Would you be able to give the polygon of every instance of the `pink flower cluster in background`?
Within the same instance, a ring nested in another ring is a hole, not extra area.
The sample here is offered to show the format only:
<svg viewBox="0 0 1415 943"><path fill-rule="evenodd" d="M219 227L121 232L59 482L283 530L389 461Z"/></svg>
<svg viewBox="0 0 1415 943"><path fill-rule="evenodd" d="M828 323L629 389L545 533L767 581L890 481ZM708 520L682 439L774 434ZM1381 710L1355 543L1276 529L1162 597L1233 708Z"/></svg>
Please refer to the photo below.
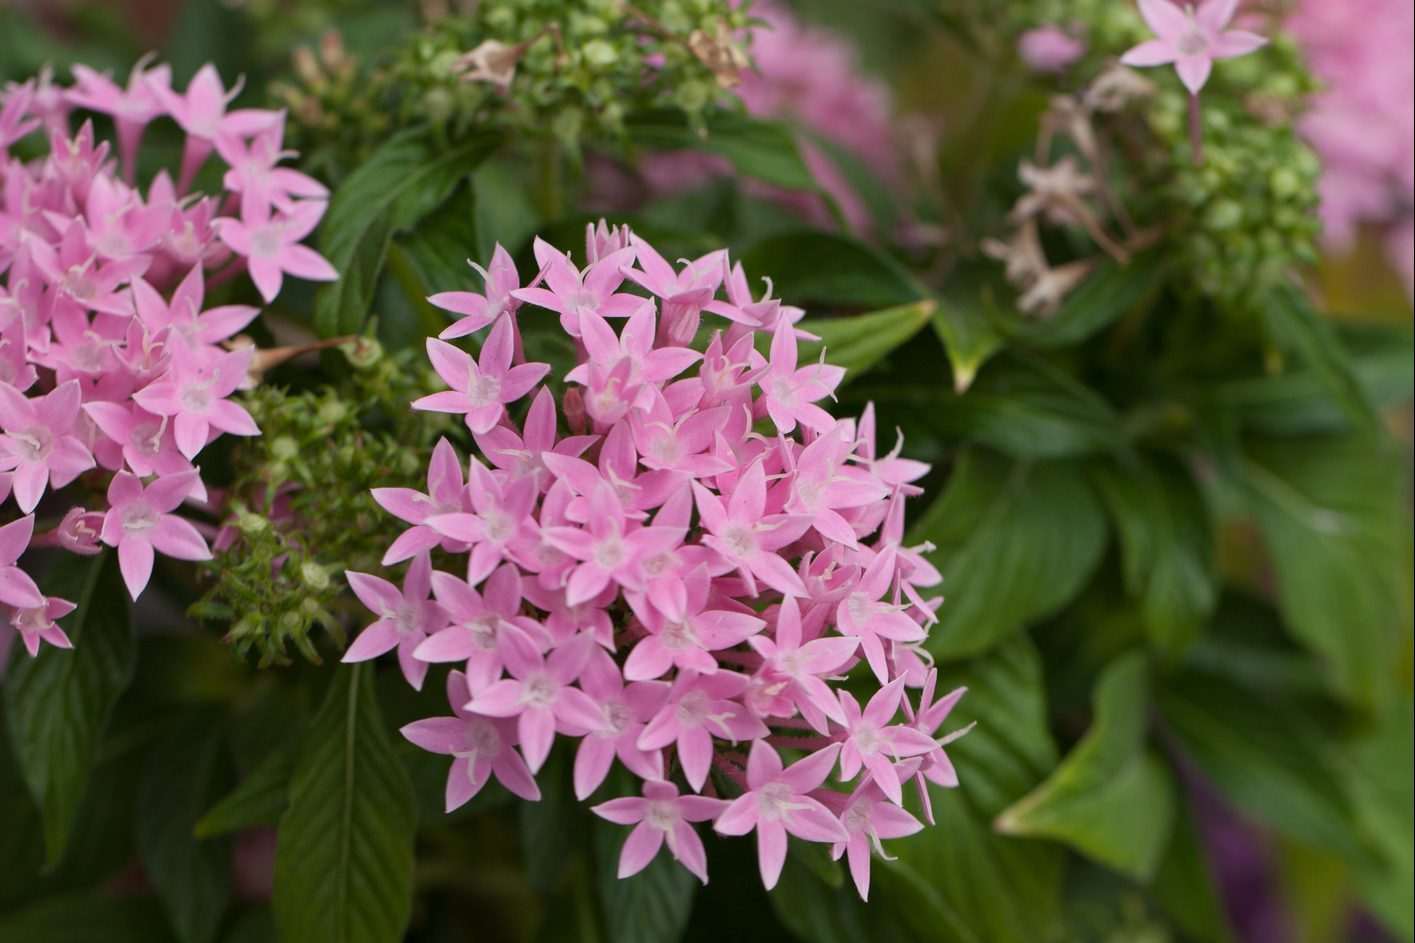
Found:
<svg viewBox="0 0 1415 943"><path fill-rule="evenodd" d="M299 244L323 215L327 193L318 182L281 166L284 116L279 112L228 109L233 96L208 64L181 93L171 87L170 69L139 62L123 86L84 66L75 66L73 86L56 86L47 75L0 92L0 506L9 522L0 528L0 604L32 656L42 641L68 648L71 642L55 621L75 607L68 601L45 597L19 562L30 546L53 546L78 554L97 554L102 543L116 548L122 576L135 599L149 581L155 553L188 560L209 558L207 542L178 512L184 502L206 499L195 458L217 436L259 434L248 412L230 398L245 382L253 351L222 345L259 314L254 306L205 304L209 284L248 273L267 302L275 298L285 272L310 280L337 276L322 256ZM165 168L138 187L144 132L158 119L171 119L186 136L176 180ZM88 118L74 130L74 112L94 114L116 131L117 160ZM204 195L192 186L215 155L220 190Z"/></svg>
<svg viewBox="0 0 1415 943"><path fill-rule="evenodd" d="M1408 291L1415 292L1415 6L1405 0L1371 0L1357 8L1338 0L1303 0L1288 21L1288 29L1302 42L1312 69L1327 86L1302 121L1302 131L1325 162L1320 182L1321 210L1329 242L1340 249L1350 246L1361 224L1372 224L1385 230L1390 261L1403 276Z"/></svg>
<svg viewBox="0 0 1415 943"><path fill-rule="evenodd" d="M513 260L499 247L485 274L485 292L450 292L430 300L461 317L427 351L449 389L418 400L414 408L462 415L481 454L464 467L450 442L439 441L428 470L427 491L378 489L377 502L407 525L383 559L386 566L411 560L401 586L374 575L349 573L350 586L378 619L358 636L344 658L356 662L395 650L407 682L421 688L430 663L456 663L446 683L452 714L411 723L402 732L420 748L454 757L445 792L448 810L461 806L494 778L519 797L538 799L536 776L557 737L576 740L573 782L582 801L598 791L615 762L643 782L642 795L613 799L594 808L609 821L633 826L619 861L621 878L642 869L662 847L702 881L707 878L705 849L693 823L711 822L721 835L757 835L762 878L769 889L778 880L790 836L831 845L866 895L872 847L923 828L902 806L904 785L915 779L930 819L927 783L957 784L938 731L962 690L934 699L936 678L921 647L940 600L923 594L941 578L917 548L903 545L905 503L928 466L876 449L872 409L856 420L836 420L823 408L845 371L799 357L801 310L750 292L746 274L720 250L675 268L642 239L602 225L589 231L585 268L545 241L536 241L537 275L524 287ZM559 408L545 381L552 367L522 358L521 320L546 318L555 314L579 353ZM446 340L487 330L476 357ZM434 568L432 555L464 557L454 573ZM694 349L706 317L716 320L703 352ZM856 665L859 699L840 684ZM529 399L521 420L506 408Z"/></svg>
<svg viewBox="0 0 1415 943"><path fill-rule="evenodd" d="M751 5L750 14L763 23L751 31L749 52L754 66L743 73L735 91L751 116L789 120L844 149L885 182L893 181L898 171L898 140L892 124L893 104L887 85L863 73L855 50L846 38L825 29L801 24L787 8L773 0L759 0ZM730 167L723 160L692 151L653 156L641 162L640 169L652 191L669 194L698 186L711 177L730 174ZM817 182L835 200L851 227L860 232L870 229L869 210L833 159L805 135L800 140L802 157ZM813 195L763 187L757 194L768 196L825 225L831 218Z"/></svg>

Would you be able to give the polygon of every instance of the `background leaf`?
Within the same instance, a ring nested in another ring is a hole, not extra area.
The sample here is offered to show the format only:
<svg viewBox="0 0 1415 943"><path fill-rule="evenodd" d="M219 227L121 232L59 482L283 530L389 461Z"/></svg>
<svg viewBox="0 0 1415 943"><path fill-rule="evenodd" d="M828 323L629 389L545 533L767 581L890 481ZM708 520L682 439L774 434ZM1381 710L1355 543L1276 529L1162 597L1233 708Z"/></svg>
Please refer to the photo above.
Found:
<svg viewBox="0 0 1415 943"><path fill-rule="evenodd" d="M1274 292L1263 306L1264 320L1275 340L1305 362L1355 427L1369 433L1379 428L1379 419L1364 389L1358 381L1352 362L1335 330L1317 314L1304 290L1296 285L1287 285Z"/></svg>
<svg viewBox="0 0 1415 943"><path fill-rule="evenodd" d="M1390 703L1394 695L1407 614L1402 599L1408 599L1411 585L1406 463L1395 451L1350 436L1257 441L1250 445L1239 483L1248 506L1258 521L1276 575L1279 605L1290 631L1323 660L1334 689L1350 702L1371 709Z"/></svg>
<svg viewBox="0 0 1415 943"><path fill-rule="evenodd" d="M597 864L598 892L608 939L617 943L659 943L678 939L687 925L698 880L670 856L666 847L639 873L621 881L616 876L620 850L630 830L598 819L592 829Z"/></svg>
<svg viewBox="0 0 1415 943"><path fill-rule="evenodd" d="M867 243L842 235L816 231L802 230L772 236L757 243L739 258L750 280L770 276L775 295L788 304L806 307L821 305L834 310L851 306L870 309L904 305L929 297L930 293L910 272L891 257Z"/></svg>
<svg viewBox="0 0 1415 943"><path fill-rule="evenodd" d="M149 755L139 791L136 821L137 846L145 871L155 887L178 938L185 943L206 943L215 937L230 895L230 845L226 840L199 840L194 833L195 824L208 799L217 767L221 742L211 717L198 714L162 739Z"/></svg>
<svg viewBox="0 0 1415 943"><path fill-rule="evenodd" d="M1180 463L1160 456L1136 455L1092 465L1093 480L1110 513L1120 545L1126 591L1139 600L1146 631L1155 647L1169 655L1180 653L1202 628L1218 601L1216 538L1209 508L1191 477Z"/></svg>
<svg viewBox="0 0 1415 943"><path fill-rule="evenodd" d="M341 275L340 280L322 286L316 295L315 314L316 328L322 336L330 337L359 332L366 318L393 234L413 225L439 207L454 187L492 151L496 141L483 135L449 146L438 143L430 132L414 129L392 137L342 183L332 201L321 227L320 249Z"/></svg>
<svg viewBox="0 0 1415 943"><path fill-rule="evenodd" d="M978 726L948 749L963 784L957 789L930 788L937 825L888 846L897 861L876 863L873 896L907 922L917 939L986 943L1034 943L1047 937L1058 909L1064 862L1064 850L1053 844L1000 835L992 829L992 819L1036 785L1056 765L1056 750L1047 728L1044 686L1039 657L1031 642L1019 636L984 657L940 669L939 691L966 684L969 689L951 716L960 726L974 720Z"/></svg>
<svg viewBox="0 0 1415 943"><path fill-rule="evenodd" d="M964 452L946 489L914 527L911 541L931 541L937 548L928 555L944 576L945 602L926 645L939 658L956 658L984 651L1005 637L1066 605L1080 590L1101 559L1107 538L1103 510L1078 462L1016 462L980 449Z"/></svg>
<svg viewBox="0 0 1415 943"><path fill-rule="evenodd" d="M820 350L824 349L827 362L846 368L845 384L865 373L899 347L916 335L929 320L934 308L934 301L926 300L847 318L816 319L806 318L799 326L820 336L820 342L801 342L798 355L801 364L818 360Z"/></svg>
<svg viewBox="0 0 1415 943"><path fill-rule="evenodd" d="M961 435L1012 455L1029 458L1058 458L1107 451L1121 444L1120 419L1102 397L1059 369L1037 358L1001 357L987 364L966 392L932 414L933 426L945 433Z"/></svg>
<svg viewBox="0 0 1415 943"><path fill-rule="evenodd" d="M304 943L394 943L402 938L411 910L413 841L418 815L413 791L378 710L367 665L339 666L323 705L308 729L290 791L290 806L279 823L274 908L282 939Z"/></svg>
<svg viewBox="0 0 1415 943"><path fill-rule="evenodd" d="M1174 788L1168 770L1145 747L1147 668L1143 655L1132 653L1119 658L1102 673L1094 692L1094 718L1090 729L1045 782L1003 812L996 823L1004 833L1061 840L1101 863L1144 882L1153 876L1168 843L1173 816Z"/></svg>
<svg viewBox="0 0 1415 943"><path fill-rule="evenodd" d="M41 583L44 594L68 599L78 606L62 623L75 648L69 651L45 645L33 660L17 645L3 687L5 714L14 754L26 783L42 812L48 868L55 866L63 855L78 806L90 781L94 757L115 702L131 680L136 656L128 600L112 553L105 552L93 557L64 556L57 561Z"/></svg>

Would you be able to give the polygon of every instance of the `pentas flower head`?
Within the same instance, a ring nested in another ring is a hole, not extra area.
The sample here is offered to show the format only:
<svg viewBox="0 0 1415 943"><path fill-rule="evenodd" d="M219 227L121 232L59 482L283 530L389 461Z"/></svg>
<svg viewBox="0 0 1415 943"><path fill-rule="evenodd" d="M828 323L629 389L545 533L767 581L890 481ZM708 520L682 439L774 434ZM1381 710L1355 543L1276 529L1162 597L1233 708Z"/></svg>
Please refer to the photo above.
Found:
<svg viewBox="0 0 1415 943"><path fill-rule="evenodd" d="M500 249L485 272L485 292L446 292L433 300L464 317L427 350L450 390L419 399L413 407L462 415L479 454L463 460L449 439L439 441L429 464L426 490L376 489L375 500L407 527L391 542L385 564L413 559L402 589L379 577L351 572L349 581L375 616L345 657L358 660L397 647L404 674L417 686L428 664L455 663L448 689L453 716L419 721L403 730L416 745L453 757L447 805L458 806L494 777L522 798L537 795L533 778L559 740L574 742L574 788L581 801L600 794L617 766L643 783L635 794L593 806L600 817L633 827L620 858L621 877L638 872L666 845L672 858L706 881L707 855L695 824L712 822L719 835L757 834L763 881L771 887L780 873L790 837L829 844L866 894L871 851L922 826L903 806L906 780L956 785L940 728L961 691L935 702L923 644L938 601L926 593L942 579L917 548L903 546L903 506L928 466L877 449L874 410L857 420L835 420L822 405L844 377L837 366L800 356L799 309L752 298L743 271L720 252L674 265L643 239L602 224L589 230L584 268L543 240L535 244L541 277L523 289L510 256ZM568 370L524 361L521 320L557 316L578 354ZM479 334L477 357L457 339ZM703 353L692 346L701 330L711 332ZM852 695L839 685L848 674L857 682ZM559 398L542 380L567 386Z"/></svg>
<svg viewBox="0 0 1415 943"><path fill-rule="evenodd" d="M1215 60L1238 57L1252 52L1266 44L1265 38L1249 31L1228 29L1239 7L1239 0L1206 0L1196 8L1193 4L1178 5L1167 0L1138 0L1141 14L1156 37L1129 50L1120 60L1127 66L1145 67L1173 64L1182 82L1192 95L1198 95L1208 79Z"/></svg>
<svg viewBox="0 0 1415 943"><path fill-rule="evenodd" d="M85 66L74 66L75 83L65 89L46 75L0 90L0 517L5 543L0 552L0 602L32 655L41 641L67 648L68 638L56 623L73 607L69 601L41 596L19 562L31 544L84 555L99 552L99 542L116 548L128 590L136 597L148 583L155 552L190 560L209 557L206 542L178 512L185 500L202 501L208 494L192 459L219 434L258 435L254 421L232 398L245 385L252 349L229 351L224 344L260 313L256 307L209 302L209 286L249 273L268 302L288 272L324 279L334 276L326 261L299 243L321 219L328 191L280 163L284 117L276 111L229 109L234 97L211 66L203 67L185 90L173 89L169 68L143 60L122 84ZM159 170L149 182L135 179L146 127L170 119L186 136L182 167ZM225 165L226 190L207 194L192 191L192 180L216 150ZM94 133L93 113L112 118L118 147ZM10 151L18 144L40 156L25 161ZM47 523L34 534L34 511Z"/></svg>

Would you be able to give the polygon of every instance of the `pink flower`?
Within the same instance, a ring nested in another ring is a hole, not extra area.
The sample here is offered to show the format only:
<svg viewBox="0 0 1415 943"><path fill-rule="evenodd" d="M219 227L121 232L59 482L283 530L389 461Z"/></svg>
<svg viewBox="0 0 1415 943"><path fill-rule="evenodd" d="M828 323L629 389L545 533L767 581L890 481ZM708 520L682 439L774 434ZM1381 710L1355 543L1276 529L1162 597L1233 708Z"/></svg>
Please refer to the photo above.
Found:
<svg viewBox="0 0 1415 943"><path fill-rule="evenodd" d="M675 744L687 783L695 790L701 790L711 764L714 736L730 741L753 740L766 734L764 725L735 700L748 687L748 678L734 672L722 671L702 676L690 670L679 675L666 703L648 723L638 741L639 749L652 750Z"/></svg>
<svg viewBox="0 0 1415 943"><path fill-rule="evenodd" d="M20 557L29 547L33 531L34 515L28 515L0 527L0 603L22 609L35 609L45 606L45 599L32 579L16 564Z"/></svg>
<svg viewBox="0 0 1415 943"><path fill-rule="evenodd" d="M452 390L427 395L414 402L413 408L464 415L467 426L474 433L485 433L498 424L505 412L504 404L515 402L527 394L549 371L549 365L536 363L522 364L514 367L510 318L500 318L492 329L482 348L477 360L445 341L428 338L427 353L439 375Z"/></svg>
<svg viewBox="0 0 1415 943"><path fill-rule="evenodd" d="M803 643L802 623L799 605L794 597L786 596L778 608L775 637L756 636L748 640L754 650L760 654L774 686L780 685L783 696L788 697L811 725L823 733L827 730L826 718L842 725L847 721L838 698L821 677L842 669L854 656L859 643L856 639L839 637L815 638Z"/></svg>
<svg viewBox="0 0 1415 943"><path fill-rule="evenodd" d="M522 303L512 295L521 288L519 276L514 261L498 242L490 265L485 269L474 263L469 263L482 276L485 293L458 291L444 292L428 297L430 304L462 316L438 335L444 339L451 339L468 335L492 323L503 314L512 315Z"/></svg>
<svg viewBox="0 0 1415 943"><path fill-rule="evenodd" d="M1061 73L1085 54L1087 46L1084 41L1076 38L1057 25L1048 25L1023 33L1018 42L1018 54L1031 71L1042 73Z"/></svg>
<svg viewBox="0 0 1415 943"><path fill-rule="evenodd" d="M250 207L251 213L239 220L228 218L219 219L218 236L231 250L246 258L250 276L266 302L271 302L279 294L285 273L311 281L330 281L338 279L338 273L323 256L301 243L313 230L323 215L327 204L318 200L305 200L292 205L289 210L276 217L271 217L270 206L257 203Z"/></svg>
<svg viewBox="0 0 1415 943"><path fill-rule="evenodd" d="M583 691L572 686L584 668L592 651L588 637L581 636L554 650L546 660L538 653L525 653L512 648L507 651L508 665L512 678L499 680L473 695L466 705L467 709L486 716L516 718L522 748L532 773L539 769L547 757L558 727L594 728L600 718L599 708Z"/></svg>
<svg viewBox="0 0 1415 943"><path fill-rule="evenodd" d="M706 855L701 839L690 823L712 820L727 806L726 801L693 795L679 795L678 789L670 783L650 781L645 783L642 798L629 797L612 800L593 807L595 814L616 824L635 825L621 851L617 875L621 879L637 874L654 858L665 843L673 857L702 882L707 883Z"/></svg>
<svg viewBox="0 0 1415 943"><path fill-rule="evenodd" d="M191 493L198 480L198 471L191 471L159 477L146 485L130 472L120 471L114 476L107 493L109 508L105 515L100 536L104 544L117 548L120 570L132 598L136 600L148 583L154 562L154 551L182 560L208 560L212 556L205 541L190 522L172 513Z"/></svg>
<svg viewBox="0 0 1415 943"><path fill-rule="evenodd" d="M646 780L660 779L663 774L662 751L641 749L637 742L647 722L659 709L668 692L666 684L634 682L625 684L619 668L611 657L601 649L592 652L579 680L580 687L592 698L602 715L600 724L573 733L583 736L576 755L573 778L577 799L584 800L601 786L616 756L629 771Z"/></svg>
<svg viewBox="0 0 1415 943"><path fill-rule="evenodd" d="M756 830L760 871L765 887L770 891L776 884L785 861L788 833L810 842L846 842L850 837L835 816L810 793L822 785L836 760L840 746L831 745L785 768L777 752L762 739L752 744L747 765L747 790L722 812L714 826L719 833L726 835L743 835Z"/></svg>
<svg viewBox="0 0 1415 943"><path fill-rule="evenodd" d="M245 408L227 398L244 382L255 348L248 347L217 355L208 360L179 344L174 346L171 367L162 378L134 395L136 403L153 414L172 418L177 448L190 460L210 441L212 428L230 434L245 436L260 435L259 429Z"/></svg>
<svg viewBox="0 0 1415 943"><path fill-rule="evenodd" d="M1198 95L1208 78L1215 60L1245 55L1265 45L1268 40L1251 32L1227 29L1237 11L1239 0L1206 0L1197 9L1192 5L1179 6L1167 0L1138 0L1140 12L1157 38L1144 42L1125 53L1121 61L1129 66L1146 67L1173 64L1182 82L1192 95Z"/></svg>
<svg viewBox="0 0 1415 943"><path fill-rule="evenodd" d="M429 556L425 553L415 557L409 567L401 590L386 580L356 571L347 571L345 575L351 588L363 604L380 616L377 620L365 628L349 647L340 660L347 663L366 661L396 648L401 671L411 686L420 690L427 671L427 664L415 657L415 652L424 640L448 624L448 614L444 607L431 599L431 564Z"/></svg>
<svg viewBox="0 0 1415 943"><path fill-rule="evenodd" d="M427 493L408 488L376 488L372 490L373 497L385 510L413 526L396 539L385 554L381 562L385 566L400 562L449 540L425 524L430 517L471 510L460 462L452 445L444 438L440 438L433 451L427 474Z"/></svg>
<svg viewBox="0 0 1415 943"><path fill-rule="evenodd" d="M863 711L849 691L841 691L840 698L846 718L844 725L846 733L840 752L841 776L844 780L854 779L863 767L870 772L872 779L892 802L902 804L902 787L891 759L896 760L931 752L937 747L931 738L914 727L889 724L899 709L905 678L900 676L875 693Z"/></svg>
<svg viewBox="0 0 1415 943"><path fill-rule="evenodd" d="M797 366L797 343L794 329L784 322L775 327L766 376L762 380L762 409L783 433L792 432L798 422L818 432L827 431L836 421L814 403L831 395L844 376L843 368L820 363L801 368Z"/></svg>
<svg viewBox="0 0 1415 943"><path fill-rule="evenodd" d="M48 484L60 489L95 464L92 454L72 432L79 411L81 394L79 382L71 380L46 395L33 400L27 399L6 384L0 384L0 426L5 433L0 439L0 469L13 471L12 488L21 512L29 513L36 507Z"/></svg>
<svg viewBox="0 0 1415 943"><path fill-rule="evenodd" d="M832 858L838 860L842 854L846 855L852 878L862 899L867 901L870 882L871 850L888 859L880 840L906 837L922 830L924 826L910 813L888 800L876 781L868 780L860 785L846 801L840 815L840 822L848 836L847 840L837 843L832 849Z"/></svg>
<svg viewBox="0 0 1415 943"><path fill-rule="evenodd" d="M447 679L447 696L455 716L424 719L405 725L401 730L404 737L424 750L454 756L446 786L446 811L451 811L463 805L478 793L493 776L514 794L528 800L539 800L540 792L529 769L514 748L516 743L515 724L475 714L464 708L469 696L465 675L453 670Z"/></svg>
<svg viewBox="0 0 1415 943"><path fill-rule="evenodd" d="M613 252L590 264L582 271L575 267L568 256L537 237L535 244L535 253L546 288L528 287L511 291L512 298L560 313L562 326L571 337L580 337L579 317L583 312L590 311L602 317L626 317L642 306L642 298L617 291L625 277L622 269L634 261L634 249L626 248Z"/></svg>
<svg viewBox="0 0 1415 943"><path fill-rule="evenodd" d="M432 574L433 591L443 611L442 622L451 624L431 632L413 651L413 658L432 663L458 661L465 662L469 685L473 691L480 691L499 678L511 659L532 660L540 651L538 640L543 631L534 622L519 616L521 590L518 570L504 564L490 576L481 595L463 580L439 571Z"/></svg>
<svg viewBox="0 0 1415 943"><path fill-rule="evenodd" d="M799 538L810 523L807 519L793 518L785 514L766 514L765 471L758 460L742 474L725 507L720 499L697 482L693 485L696 502L703 524L710 533L702 542L740 571L754 592L754 580L759 579L770 588L787 595L805 595L805 589L798 575L777 551Z"/></svg>
<svg viewBox="0 0 1415 943"><path fill-rule="evenodd" d="M77 607L72 602L54 597L46 597L43 605L31 608L16 608L10 613L9 622L18 632L30 657L37 656L41 640L59 648L70 649L73 645L63 629L56 625L56 620L72 612Z"/></svg>

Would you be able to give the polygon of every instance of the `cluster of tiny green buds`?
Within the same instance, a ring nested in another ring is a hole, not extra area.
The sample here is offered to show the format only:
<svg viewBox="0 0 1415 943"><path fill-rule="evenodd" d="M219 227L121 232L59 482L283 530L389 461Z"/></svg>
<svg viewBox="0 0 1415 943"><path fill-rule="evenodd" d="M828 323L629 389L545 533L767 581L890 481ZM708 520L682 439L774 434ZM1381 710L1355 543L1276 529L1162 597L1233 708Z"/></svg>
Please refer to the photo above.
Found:
<svg viewBox="0 0 1415 943"><path fill-rule="evenodd" d="M376 536L380 511L369 493L372 487L418 483L427 447L449 425L447 418L431 413L408 414L407 403L434 386L406 357L390 355L374 340L360 337L340 347L353 370L338 383L298 392L266 384L252 391L244 402L265 433L234 454L234 479L227 491L227 517L206 572L211 585L191 610L197 617L229 625L227 640L240 652L266 665L289 662L292 649L311 661L319 661L318 630L330 633L342 648L348 600L341 574L346 569L377 569L383 548Z"/></svg>
<svg viewBox="0 0 1415 943"><path fill-rule="evenodd" d="M1281 32L1279 19L1271 17L1257 27L1271 42L1250 55L1223 61L1203 90L1200 113L1205 159L1197 162L1191 146L1188 92L1170 70L1150 76L1156 92L1139 111L1117 114L1108 133L1122 143L1128 207L1141 228L1163 230L1188 285L1225 303L1247 303L1294 271L1314 263L1320 226L1316 216L1318 160L1298 136L1295 123L1316 85L1291 37ZM1040 0L1029 4L1010 4L996 14L1007 37L997 47L1011 49L1026 31L1055 25L1085 44L1081 56L1059 74L1040 76L1041 80L1071 90L1095 82L1123 52L1151 36L1134 5L1110 0ZM1137 137L1133 124L1137 116L1144 122L1144 138Z"/></svg>
<svg viewBox="0 0 1415 943"><path fill-rule="evenodd" d="M349 146L348 134L363 135L361 152L382 139L385 129L368 126L374 115L387 115L399 127L427 125L450 140L476 129L501 129L523 138L555 140L573 155L589 144L614 145L623 140L626 119L637 113L674 109L696 127L749 65L742 43L750 20L747 3L718 0L485 0L462 9L436 8L422 30L395 44L386 60L350 70L348 56L329 63L323 53L305 52L296 64L299 83L278 89L303 133L317 140L298 142L308 154L324 144Z"/></svg>

